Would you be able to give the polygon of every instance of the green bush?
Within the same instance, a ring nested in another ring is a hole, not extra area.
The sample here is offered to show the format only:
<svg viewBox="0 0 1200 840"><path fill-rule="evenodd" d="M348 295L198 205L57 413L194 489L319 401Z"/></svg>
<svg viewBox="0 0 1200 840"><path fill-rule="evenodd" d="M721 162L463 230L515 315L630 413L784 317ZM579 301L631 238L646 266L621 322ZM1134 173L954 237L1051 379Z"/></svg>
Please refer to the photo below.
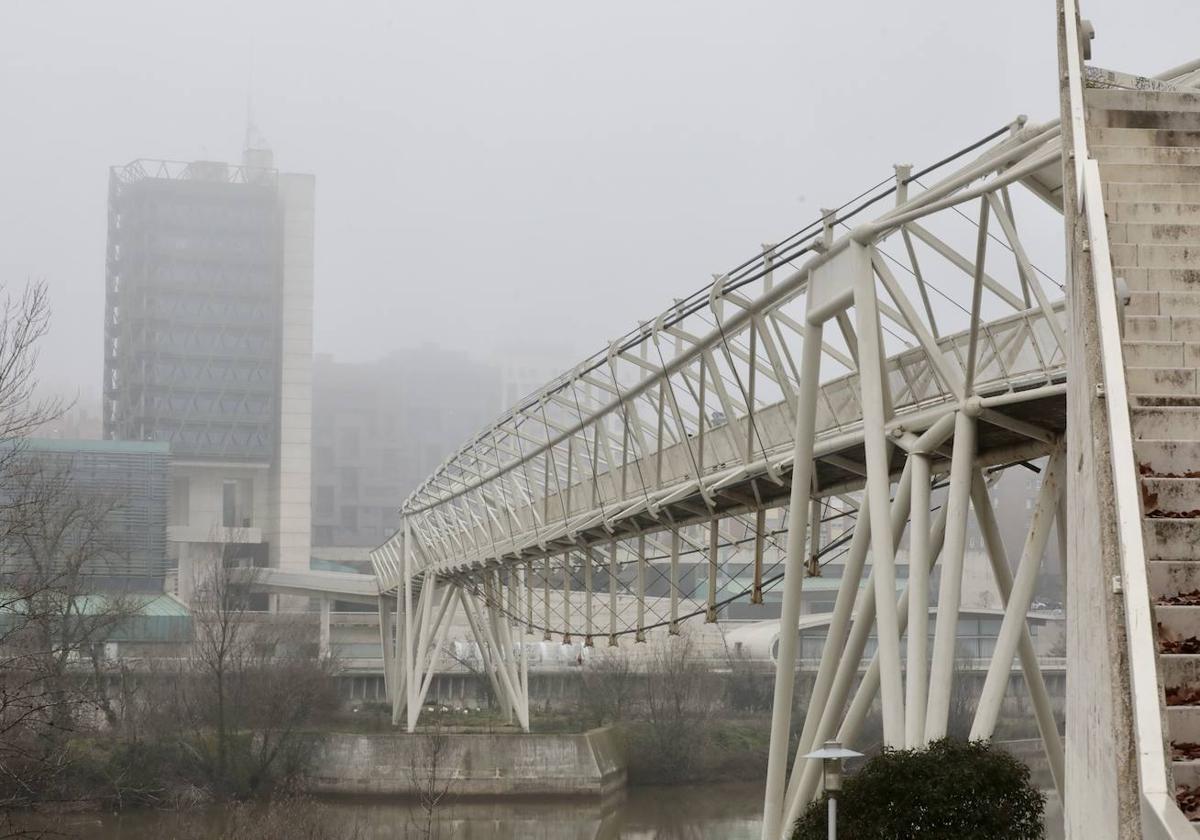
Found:
<svg viewBox="0 0 1200 840"><path fill-rule="evenodd" d="M921 750L887 750L866 762L862 769L847 778L838 800L838 835L859 840L1042 840L1045 796L1031 784L1028 767L1009 754L994 748L989 742L942 739ZM811 804L796 825L791 840L824 840L827 836L827 804L824 798Z"/></svg>

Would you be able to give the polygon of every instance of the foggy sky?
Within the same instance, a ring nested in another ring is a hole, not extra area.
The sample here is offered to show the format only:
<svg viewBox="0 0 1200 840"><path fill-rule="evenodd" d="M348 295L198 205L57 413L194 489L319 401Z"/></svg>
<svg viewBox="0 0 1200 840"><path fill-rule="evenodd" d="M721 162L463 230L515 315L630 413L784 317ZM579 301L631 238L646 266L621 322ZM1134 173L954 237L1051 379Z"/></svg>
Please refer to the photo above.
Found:
<svg viewBox="0 0 1200 840"><path fill-rule="evenodd" d="M49 282L55 321L42 352L42 380L54 389L98 400L102 364L107 168L139 157L238 160L251 90L256 123L282 170L312 172L317 178L315 347L349 361L374 358L394 349L433 341L497 363L512 354L557 359L562 369L757 250L890 174L893 162L927 164L1025 113L1037 122L1058 117L1054 0L883 2L474 2L21 2L0 0L0 160L0 278L9 285L40 277ZM1083 0L1083 13L1096 24L1095 64L1151 75L1197 56L1200 9L1194 0Z"/></svg>

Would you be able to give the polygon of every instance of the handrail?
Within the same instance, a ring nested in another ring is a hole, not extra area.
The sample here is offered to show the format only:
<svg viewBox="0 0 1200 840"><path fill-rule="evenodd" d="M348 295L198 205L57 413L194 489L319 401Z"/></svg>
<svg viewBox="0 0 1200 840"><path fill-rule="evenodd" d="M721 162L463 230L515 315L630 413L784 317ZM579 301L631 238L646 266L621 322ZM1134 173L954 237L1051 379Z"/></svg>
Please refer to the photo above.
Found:
<svg viewBox="0 0 1200 840"><path fill-rule="evenodd" d="M1086 133L1083 62L1080 53L1079 14L1076 0L1063 0L1068 99L1078 203L1086 224L1096 305L1105 408L1109 429L1111 463L1125 621L1125 630L1143 829L1146 837L1176 840L1194 837L1195 832L1175 801L1168 782L1163 736L1162 701L1157 672L1157 650L1143 539L1142 518L1118 310L1099 165L1089 154Z"/></svg>
<svg viewBox="0 0 1200 840"><path fill-rule="evenodd" d="M491 465L487 472L465 481L456 490L440 492L433 500L422 503L418 499L432 479L444 471L465 449L461 449L436 469L432 476L410 494L400 508L403 514L422 513L483 486L554 449L602 417L619 413L623 407L672 376L689 367L704 352L724 343L730 335L738 334L761 314L805 292L810 273L833 259L864 235L862 230L856 229L837 238L828 249L812 254L770 289L748 302L709 331L693 340L686 353L666 360L658 369L638 382L627 387L600 406L589 409L588 416L568 422L564 428L544 442L525 448L519 458ZM973 164L933 185L924 193L908 200L882 217L889 220L885 228L895 227L894 217L909 209L922 208L917 217L976 198L977 194L963 188L985 176L998 173L993 187L1029 173L1020 163L1037 148L1053 142L1053 125L1026 127L1008 140L994 147ZM930 202L960 192L955 198L932 206ZM516 415L509 411L499 423ZM547 392L560 386L552 383ZM1044 159L1039 165L1052 162Z"/></svg>

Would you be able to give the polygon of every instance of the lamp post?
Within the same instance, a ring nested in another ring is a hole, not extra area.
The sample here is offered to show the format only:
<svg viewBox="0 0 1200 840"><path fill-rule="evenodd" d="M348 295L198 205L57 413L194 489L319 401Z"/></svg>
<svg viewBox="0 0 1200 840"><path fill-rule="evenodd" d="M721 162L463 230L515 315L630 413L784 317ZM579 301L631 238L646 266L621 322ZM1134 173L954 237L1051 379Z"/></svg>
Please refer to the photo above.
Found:
<svg viewBox="0 0 1200 840"><path fill-rule="evenodd" d="M842 762L847 759L861 757L861 753L845 748L837 741L826 741L822 748L804 755L805 759L820 759L822 764L824 788L828 796L828 840L836 840L837 834L836 822L837 816L837 797L841 790Z"/></svg>

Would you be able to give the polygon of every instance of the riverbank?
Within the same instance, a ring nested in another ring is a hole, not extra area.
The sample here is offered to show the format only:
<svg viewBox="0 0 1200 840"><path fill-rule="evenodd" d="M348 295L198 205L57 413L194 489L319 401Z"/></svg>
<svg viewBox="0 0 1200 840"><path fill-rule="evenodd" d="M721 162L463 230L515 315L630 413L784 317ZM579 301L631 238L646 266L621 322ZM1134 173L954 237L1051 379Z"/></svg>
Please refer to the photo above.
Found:
<svg viewBox="0 0 1200 840"><path fill-rule="evenodd" d="M744 714L656 724L643 720L626 720L611 725L617 747L624 757L630 784L650 784L717 783L730 780L753 781L764 779L769 746L770 717L763 714ZM492 711L441 715L426 714L421 733L437 729L449 733L466 733L505 736L521 732ZM343 716L315 735L325 738L355 735L397 735L397 728L390 723L390 709L365 709L353 716ZM533 713L531 722L534 735L576 735L588 729L578 714Z"/></svg>

